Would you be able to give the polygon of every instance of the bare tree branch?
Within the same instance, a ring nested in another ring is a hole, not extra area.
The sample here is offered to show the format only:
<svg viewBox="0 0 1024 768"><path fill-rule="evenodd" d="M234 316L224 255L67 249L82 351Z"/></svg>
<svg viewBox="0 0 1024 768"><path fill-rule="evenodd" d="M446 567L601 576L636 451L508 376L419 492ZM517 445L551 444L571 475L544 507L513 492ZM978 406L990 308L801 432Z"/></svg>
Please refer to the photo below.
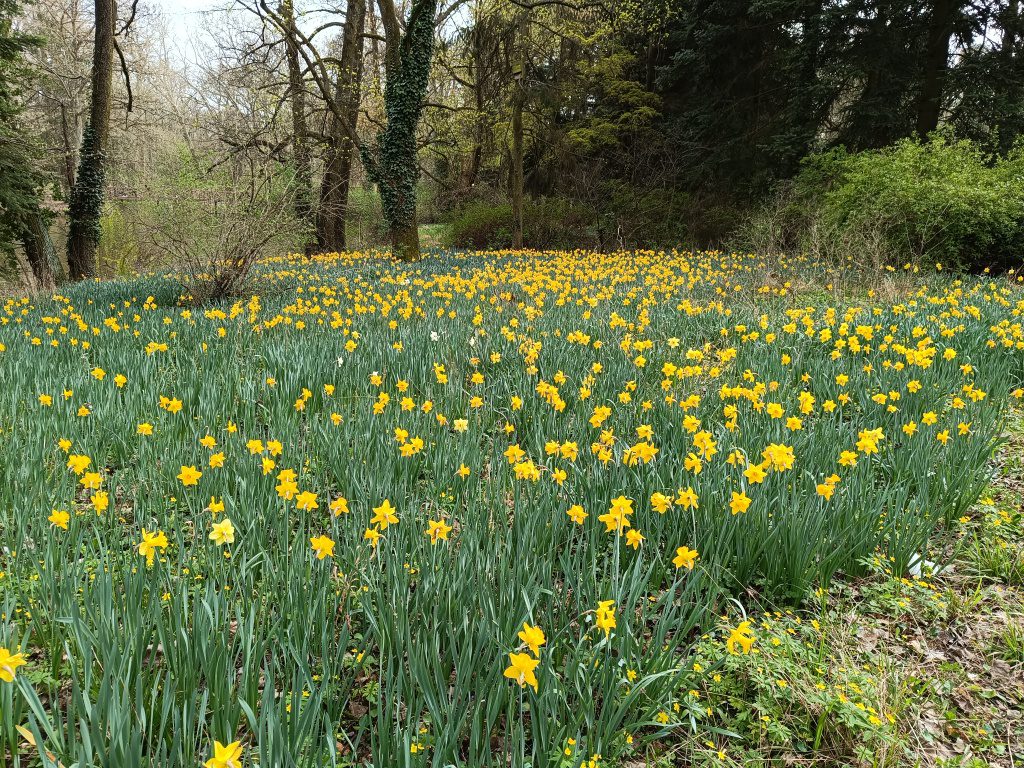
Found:
<svg viewBox="0 0 1024 768"><path fill-rule="evenodd" d="M133 109L134 100L130 76L126 60L116 36L113 41L115 51L118 56L127 92L127 99L126 112L131 113Z"/></svg>

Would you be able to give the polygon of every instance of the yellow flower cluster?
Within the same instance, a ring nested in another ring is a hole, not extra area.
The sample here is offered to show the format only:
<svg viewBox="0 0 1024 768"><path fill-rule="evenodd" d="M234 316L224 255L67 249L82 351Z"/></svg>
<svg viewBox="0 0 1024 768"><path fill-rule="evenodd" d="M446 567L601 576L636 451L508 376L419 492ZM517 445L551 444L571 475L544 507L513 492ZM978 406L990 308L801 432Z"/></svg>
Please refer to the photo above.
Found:
<svg viewBox="0 0 1024 768"><path fill-rule="evenodd" d="M83 651L104 595L121 594L166 637L195 637L197 647L162 656L160 673L196 681L195 669L223 662L224 701L239 699L296 741L288 758L334 760L336 743L371 744L375 765L397 760L387 733L301 734L290 722L353 723L343 704L365 690L380 712L403 713L416 750L449 749L431 760L477 764L493 758L465 753L469 742L490 749L492 734L462 732L487 725L455 716L443 702L508 701L498 720L520 734L502 743L527 744L530 720L566 724L547 744L529 745L535 757L569 749L577 765L616 759L661 725L683 723L701 675L686 658L715 607L753 582L784 598L799 598L839 572L854 573L873 556L904 569L935 529L965 513L1010 402L1024 397L1024 293L1005 279L920 275L881 295L807 259L716 252L594 252L445 254L412 267L365 253L277 256L259 265L257 294L213 306L200 305L169 276L79 286L63 296L8 298L0 306L0 439L17 448L0 467L0 525L20 549L5 559L3 644L83 654L58 667L86 676L45 691L55 706L115 666L100 647ZM714 641L723 658L738 663L761 648L760 632L744 620ZM121 615L112 620L132 648L155 644L144 622ZM213 746L209 768L240 766L244 739ZM39 595L82 617L73 640ZM10 683L27 657L0 648L0 679ZM206 719L203 684L175 694L195 705L195 723ZM147 667L138 674L150 696L166 682ZM205 757L215 735L236 738L233 721L202 742ZM76 753L71 733L65 764L88 759ZM266 666L247 676L236 673L255 659ZM615 727L600 720L622 707ZM529 717L516 708L529 695Z"/></svg>

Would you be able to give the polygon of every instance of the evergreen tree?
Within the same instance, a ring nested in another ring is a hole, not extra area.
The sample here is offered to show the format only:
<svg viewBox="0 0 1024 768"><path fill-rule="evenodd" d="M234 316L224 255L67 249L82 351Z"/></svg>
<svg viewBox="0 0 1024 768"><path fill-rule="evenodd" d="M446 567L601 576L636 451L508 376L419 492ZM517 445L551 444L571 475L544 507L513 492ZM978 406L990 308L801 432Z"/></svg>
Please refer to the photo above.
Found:
<svg viewBox="0 0 1024 768"><path fill-rule="evenodd" d="M950 109L949 122L957 135L975 140L991 151L1006 155L1024 132L1024 4L1017 0L993 1L975 6L977 14L971 21L972 31L997 29L997 45L978 44L979 35L971 34L972 45L964 45L956 66L949 72L950 90L958 96Z"/></svg>
<svg viewBox="0 0 1024 768"><path fill-rule="evenodd" d="M36 218L40 216L40 190L42 179L36 168L34 161L36 150L19 121L22 110L22 88L29 74L24 58L24 53L39 44L38 39L22 34L16 30L13 23L19 10L17 0L0 0L0 250L12 261L15 244L31 237Z"/></svg>
<svg viewBox="0 0 1024 768"><path fill-rule="evenodd" d="M792 174L815 141L835 97L836 87L822 78L824 60L835 42L834 12L821 0L779 0L770 4L753 0L697 0L678 13L668 43L672 55L662 79L668 121L687 162L687 185L720 186L746 196L761 193L773 180Z"/></svg>

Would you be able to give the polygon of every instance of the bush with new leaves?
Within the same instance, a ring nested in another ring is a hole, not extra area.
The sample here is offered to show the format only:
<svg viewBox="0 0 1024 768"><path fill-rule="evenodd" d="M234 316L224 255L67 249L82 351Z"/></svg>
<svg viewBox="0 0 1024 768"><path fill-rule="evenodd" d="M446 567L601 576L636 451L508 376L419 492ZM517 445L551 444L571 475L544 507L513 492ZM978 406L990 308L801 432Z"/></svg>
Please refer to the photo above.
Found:
<svg viewBox="0 0 1024 768"><path fill-rule="evenodd" d="M969 141L954 141L937 134L926 142L906 140L888 148L854 153L839 148L807 158L798 176L765 208L752 218L739 234L742 244L760 249L779 250L796 247L823 258L852 258L863 263L943 262L971 268L1009 268L1020 264L1024 250L1024 151L1019 149L1003 159L990 156Z"/></svg>

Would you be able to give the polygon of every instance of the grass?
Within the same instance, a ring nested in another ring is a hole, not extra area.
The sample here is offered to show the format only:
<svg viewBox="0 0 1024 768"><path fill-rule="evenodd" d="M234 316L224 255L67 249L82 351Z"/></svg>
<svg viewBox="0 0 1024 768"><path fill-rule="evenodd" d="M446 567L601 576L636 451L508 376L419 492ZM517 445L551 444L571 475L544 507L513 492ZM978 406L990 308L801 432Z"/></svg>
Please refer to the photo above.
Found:
<svg viewBox="0 0 1024 768"><path fill-rule="evenodd" d="M920 679L956 690L968 656L929 657L934 631L962 632L1019 573L1015 514L1001 497L982 503L994 471L1011 493L1019 465L1003 439L1024 372L1024 294L1007 282L929 274L867 289L850 274L804 261L714 253L438 253L411 268L370 253L269 259L260 266L258 295L217 306L197 306L173 276L80 285L59 296L9 299L0 315L0 438L13 447L0 461L1 648L23 660L0 685L0 764L229 766L239 750L246 765L557 766L825 761L846 765L900 765L921 750L907 735L970 731L945 703L923 709ZM977 640L992 653L968 658L1002 674L1014 654L1012 616ZM905 579L909 565L920 557L959 565L934 579ZM992 722L992 745L1014 738Z"/></svg>

